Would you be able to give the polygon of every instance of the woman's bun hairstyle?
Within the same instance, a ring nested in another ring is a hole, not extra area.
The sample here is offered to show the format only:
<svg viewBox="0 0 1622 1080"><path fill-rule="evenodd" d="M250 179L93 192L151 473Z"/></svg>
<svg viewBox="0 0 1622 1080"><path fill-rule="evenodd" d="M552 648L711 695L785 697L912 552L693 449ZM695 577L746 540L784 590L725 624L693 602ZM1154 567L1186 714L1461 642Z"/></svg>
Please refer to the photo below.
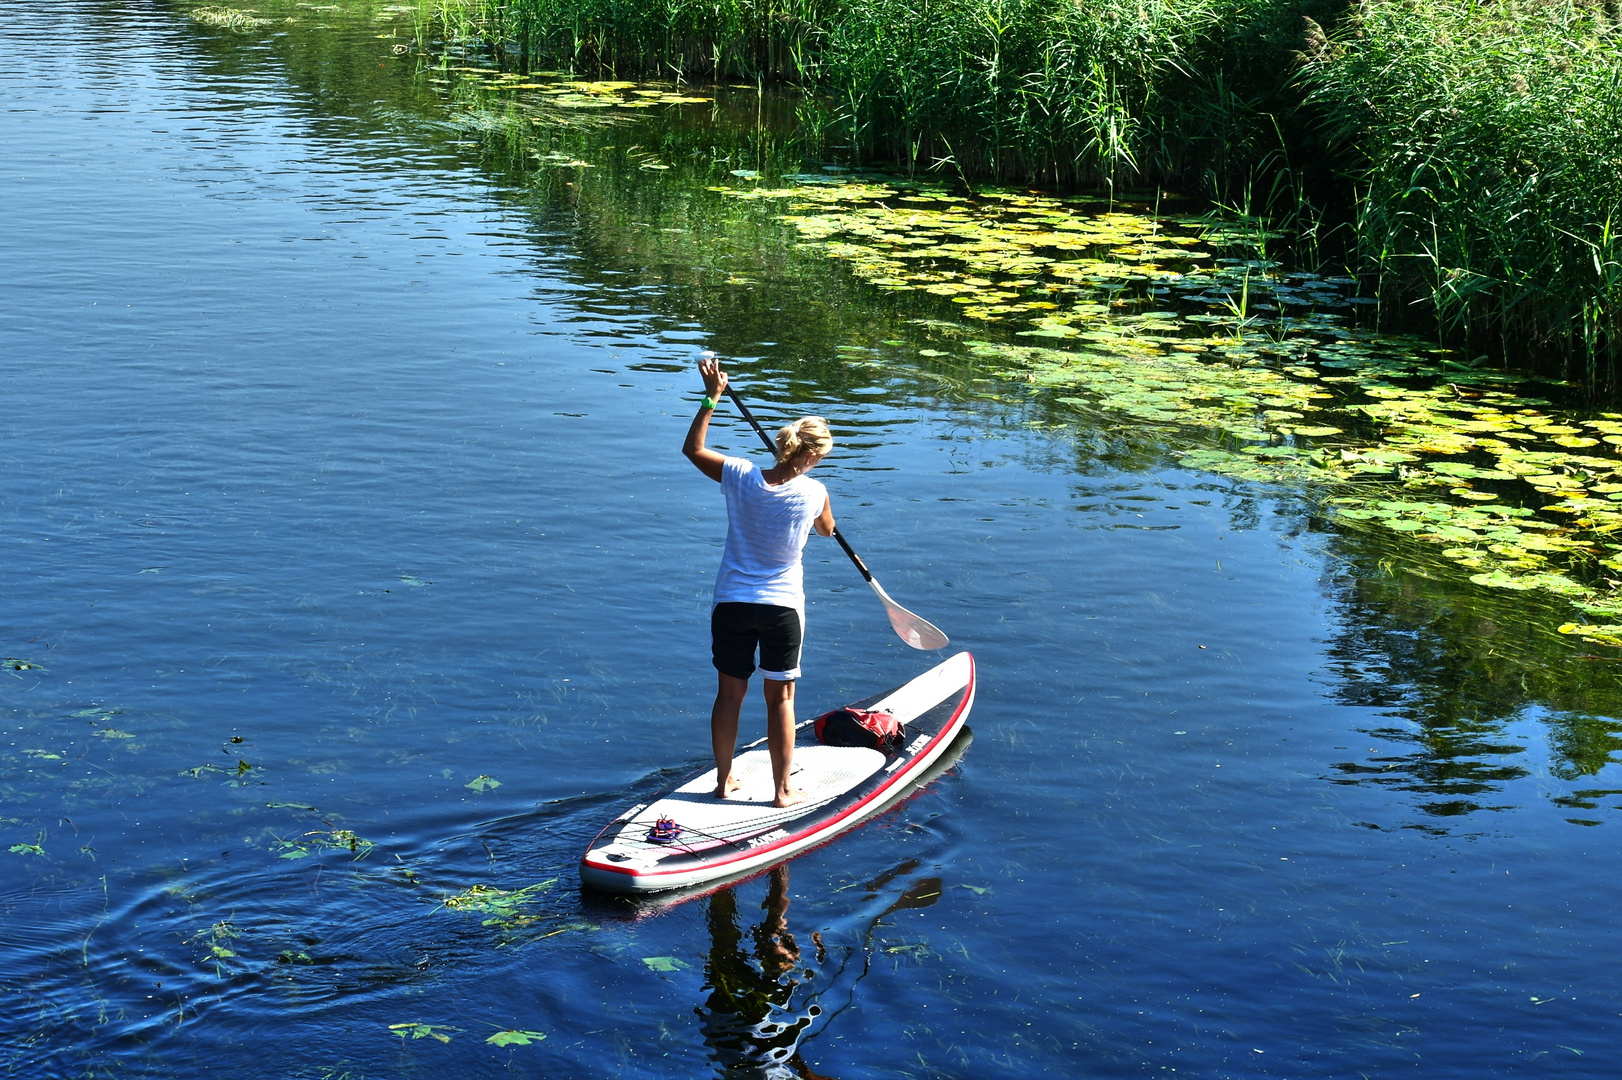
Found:
<svg viewBox="0 0 1622 1080"><path fill-rule="evenodd" d="M814 453L824 457L832 450L834 442L825 420L820 417L811 416L802 418L780 429L776 437L776 456L778 464L784 464L806 453Z"/></svg>

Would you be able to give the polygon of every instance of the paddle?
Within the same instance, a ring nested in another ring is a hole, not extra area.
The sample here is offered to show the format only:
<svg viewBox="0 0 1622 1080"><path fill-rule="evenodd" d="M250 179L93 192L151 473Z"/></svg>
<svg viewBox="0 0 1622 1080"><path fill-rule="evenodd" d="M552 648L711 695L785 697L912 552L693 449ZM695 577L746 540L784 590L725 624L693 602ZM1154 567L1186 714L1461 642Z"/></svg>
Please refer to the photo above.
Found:
<svg viewBox="0 0 1622 1080"><path fill-rule="evenodd" d="M936 650L949 645L949 638L931 623L901 606L890 597L874 577L863 561L836 527L833 536L883 605L893 629L904 642L913 648L921 650ZM726 388L726 392L738 410L774 454L776 450L774 442L744 403L735 388L729 384Z"/></svg>

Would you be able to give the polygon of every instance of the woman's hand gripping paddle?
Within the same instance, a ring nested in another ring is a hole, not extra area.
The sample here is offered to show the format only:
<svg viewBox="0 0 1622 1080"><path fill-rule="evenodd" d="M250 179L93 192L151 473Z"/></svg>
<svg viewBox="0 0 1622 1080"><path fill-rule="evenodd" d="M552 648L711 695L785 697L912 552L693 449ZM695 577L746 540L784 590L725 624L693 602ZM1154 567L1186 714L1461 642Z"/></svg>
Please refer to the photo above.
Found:
<svg viewBox="0 0 1622 1080"><path fill-rule="evenodd" d="M869 585L884 607L893 629L904 642L913 648L921 650L937 650L949 645L949 638L934 625L895 602L884 590L836 526L833 536ZM728 384L725 391L739 411L761 438L768 449L775 453L775 444L741 399L735 388Z"/></svg>

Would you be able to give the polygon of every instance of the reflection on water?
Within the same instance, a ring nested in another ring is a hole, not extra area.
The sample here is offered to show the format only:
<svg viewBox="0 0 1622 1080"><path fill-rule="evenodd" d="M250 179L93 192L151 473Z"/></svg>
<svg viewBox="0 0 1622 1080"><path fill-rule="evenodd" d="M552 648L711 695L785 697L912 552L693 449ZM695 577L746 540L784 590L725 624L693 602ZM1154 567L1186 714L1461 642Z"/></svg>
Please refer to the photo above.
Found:
<svg viewBox="0 0 1622 1080"><path fill-rule="evenodd" d="M837 908L847 909L837 933L824 927L808 934L813 952L807 955L789 924L790 866L781 864L769 873L759 921L745 930L740 928L738 886L720 890L708 898L706 917L711 946L704 971L707 1000L696 1011L719 1076L829 1080L805 1059L805 1043L825 1033L856 999L858 985L870 972L875 960L923 961L932 955L927 945L883 936L895 913L931 908L943 897L942 877L919 874L921 861L908 859L860 885L847 886L832 898ZM824 1020L824 1000L832 1003Z"/></svg>
<svg viewBox="0 0 1622 1080"><path fill-rule="evenodd" d="M1591 778L1619 761L1622 706L1613 674L1600 664L1573 662L1570 644L1555 634L1530 632L1524 610L1469 594L1444 565L1400 568L1390 547L1364 537L1342 537L1337 549L1348 561L1332 587L1342 616L1327 656L1336 700L1391 721L1359 729L1371 745L1345 747L1354 756L1332 762L1333 783L1382 786L1409 793L1422 817L1409 825L1416 828L1473 827L1461 819L1477 811L1515 809L1523 800L1510 789L1515 781L1534 779L1555 806L1584 811L1617 807L1604 801L1615 792L1593 786ZM1599 824L1591 813L1569 817L1574 824Z"/></svg>
<svg viewBox="0 0 1622 1080"><path fill-rule="evenodd" d="M698 1009L703 1035L721 1075L745 1077L818 1077L802 1058L799 1047L813 1021L822 1013L814 987L819 971L802 965L802 951L788 924L789 869L786 863L771 870L763 918L746 932L740 929L735 889L722 889L709 898L706 919L712 944L704 971L708 998ZM818 967L826 967L828 958L819 933L812 933Z"/></svg>

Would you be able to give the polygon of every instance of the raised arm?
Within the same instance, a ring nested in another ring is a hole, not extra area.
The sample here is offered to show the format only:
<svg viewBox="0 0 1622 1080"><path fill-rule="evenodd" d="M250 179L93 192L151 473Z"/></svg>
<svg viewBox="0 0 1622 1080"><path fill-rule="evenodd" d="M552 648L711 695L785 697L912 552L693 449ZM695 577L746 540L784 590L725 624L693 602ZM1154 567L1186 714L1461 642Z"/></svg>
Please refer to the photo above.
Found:
<svg viewBox="0 0 1622 1080"><path fill-rule="evenodd" d="M720 483L725 459L723 455L704 446L713 406L701 405L691 424L682 449L683 454L706 476ZM714 354L706 351L699 360L699 371L704 381L707 397L710 402L717 402L725 391L728 379Z"/></svg>

